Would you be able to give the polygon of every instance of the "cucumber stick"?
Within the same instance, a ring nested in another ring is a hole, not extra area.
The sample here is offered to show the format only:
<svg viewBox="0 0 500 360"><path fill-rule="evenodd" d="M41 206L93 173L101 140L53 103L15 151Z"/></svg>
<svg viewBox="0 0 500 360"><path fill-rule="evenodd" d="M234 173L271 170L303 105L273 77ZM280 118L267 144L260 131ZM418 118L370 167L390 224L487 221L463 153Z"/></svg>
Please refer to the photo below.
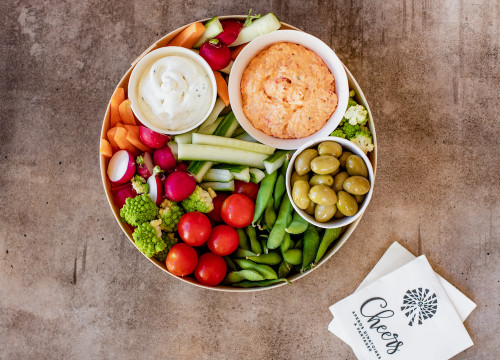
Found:
<svg viewBox="0 0 500 360"><path fill-rule="evenodd" d="M249 182L251 178L250 175L249 167L241 165L219 164L212 166L217 169L224 169L230 171L234 178L234 179L239 180L246 182Z"/></svg>
<svg viewBox="0 0 500 360"><path fill-rule="evenodd" d="M193 47L196 48L200 48L202 44L203 44L210 39L215 37L220 34L223 30L222 26L218 18L219 17L214 17L204 24L205 28L205 30L201 36L194 45Z"/></svg>
<svg viewBox="0 0 500 360"><path fill-rule="evenodd" d="M228 182L204 182L200 183L200 187L206 190L210 188L215 191L234 191L234 181L232 180Z"/></svg>
<svg viewBox="0 0 500 360"><path fill-rule="evenodd" d="M254 182L255 183L259 183L265 176L265 174L262 170L254 168L250 168L249 170L250 174L250 181Z"/></svg>
<svg viewBox="0 0 500 360"><path fill-rule="evenodd" d="M277 170L282 166L285 161L286 157L289 156L290 151L284 150L279 150L274 153L264 160L264 162L265 168L267 173L270 174Z"/></svg>
<svg viewBox="0 0 500 360"><path fill-rule="evenodd" d="M256 152L269 155L274 153L275 148L263 144L257 143L249 142L237 139L218 136L211 135L207 135L196 133L192 133L192 143L194 144L211 145L220 146L249 151Z"/></svg>
<svg viewBox="0 0 500 360"><path fill-rule="evenodd" d="M277 30L281 27L281 23L279 19L273 13L269 13L264 16L260 18L255 20L249 25L243 28L240 32L236 40L230 45L231 47L240 45L251 41L260 36Z"/></svg>
<svg viewBox="0 0 500 360"><path fill-rule="evenodd" d="M212 145L188 144L179 144L178 149L178 156L179 160L192 160L201 161L218 162L231 164L242 165L263 169L264 167L264 161L268 156L265 154L243 150ZM188 166L188 171L190 171Z"/></svg>
<svg viewBox="0 0 500 360"><path fill-rule="evenodd" d="M200 127L200 131L201 130L214 123L217 119L225 107L225 105L223 101L219 98L217 98L216 103L215 101L214 107L211 113L210 114Z"/></svg>
<svg viewBox="0 0 500 360"><path fill-rule="evenodd" d="M220 117L216 119L215 122L207 126L201 127L200 128L198 132L198 133L203 134L211 135L217 128L221 121L222 121L223 117Z"/></svg>
<svg viewBox="0 0 500 360"><path fill-rule="evenodd" d="M211 168L205 175L203 178L203 181L227 182L231 181L234 177L230 171L225 169L215 169Z"/></svg>
<svg viewBox="0 0 500 360"><path fill-rule="evenodd" d="M185 143L190 144L192 141L192 132L182 134L178 135L177 134L174 138L175 142L179 144L183 143L184 145Z"/></svg>
<svg viewBox="0 0 500 360"><path fill-rule="evenodd" d="M171 150L173 155L176 161L178 158L178 144L176 142L170 141L167 144L170 149Z"/></svg>
<svg viewBox="0 0 500 360"><path fill-rule="evenodd" d="M256 140L247 133L245 132L241 134L234 137L235 138L241 140L252 142L259 142Z"/></svg>

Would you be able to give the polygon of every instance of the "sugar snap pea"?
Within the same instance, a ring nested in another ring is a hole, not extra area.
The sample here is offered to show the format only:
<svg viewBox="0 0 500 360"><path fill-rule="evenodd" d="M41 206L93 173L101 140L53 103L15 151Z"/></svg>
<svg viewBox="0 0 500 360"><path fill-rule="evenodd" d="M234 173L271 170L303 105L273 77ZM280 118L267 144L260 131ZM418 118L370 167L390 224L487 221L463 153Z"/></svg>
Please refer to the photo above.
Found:
<svg viewBox="0 0 500 360"><path fill-rule="evenodd" d="M290 273L291 269L291 267L287 262L283 260L280 264L278 270L278 274L279 278L285 278Z"/></svg>
<svg viewBox="0 0 500 360"><path fill-rule="evenodd" d="M273 279L273 280L253 281L243 281L238 283L232 284L232 286L248 288L255 287L264 287L279 283L286 282L290 284L290 282L286 279Z"/></svg>
<svg viewBox="0 0 500 360"><path fill-rule="evenodd" d="M249 256L256 256L257 254L249 250L245 249L238 248L236 251L231 254L233 260L240 258L242 258L244 259Z"/></svg>
<svg viewBox="0 0 500 360"><path fill-rule="evenodd" d="M322 258L326 252L329 246L339 237L342 232L342 228L334 228L330 229L326 229L321 241L315 258L314 265L316 265Z"/></svg>
<svg viewBox="0 0 500 360"><path fill-rule="evenodd" d="M271 230L276 220L276 213L274 209L274 201L272 197L271 196L264 212L264 217L265 223L268 227Z"/></svg>
<svg viewBox="0 0 500 360"><path fill-rule="evenodd" d="M269 252L269 253L256 256L249 256L246 258L260 264L272 265L276 265L280 263L282 259L281 255L276 252Z"/></svg>
<svg viewBox="0 0 500 360"><path fill-rule="evenodd" d="M285 176L282 172L277 178L273 193L274 203L274 211L278 211L284 194L285 194L286 189L286 185Z"/></svg>
<svg viewBox="0 0 500 360"><path fill-rule="evenodd" d="M252 270L256 271L261 274L264 278L268 280L272 279L276 279L279 277L278 276L273 268L267 265L263 264L258 264L250 260L244 259L234 259L234 261L241 269L248 270Z"/></svg>
<svg viewBox="0 0 500 360"><path fill-rule="evenodd" d="M292 265L300 265L302 261L302 251L299 249L289 249L288 251L283 254L283 257L286 262Z"/></svg>
<svg viewBox="0 0 500 360"><path fill-rule="evenodd" d="M291 243L292 241L289 233L285 233L283 242L282 243L280 246L280 249L282 254L289 250L291 247Z"/></svg>
<svg viewBox="0 0 500 360"><path fill-rule="evenodd" d="M236 230L238 234L239 238L239 248L250 250L250 243L248 238L243 228L237 228Z"/></svg>
<svg viewBox="0 0 500 360"><path fill-rule="evenodd" d="M291 223L290 224L285 230L287 233L296 234L300 234L306 231L306 230L308 226L308 222L303 218L298 213L294 211Z"/></svg>
<svg viewBox="0 0 500 360"><path fill-rule="evenodd" d="M267 254L269 252L267 246L267 237L264 237L260 236L259 239L260 242L263 250L262 249L262 253Z"/></svg>
<svg viewBox="0 0 500 360"><path fill-rule="evenodd" d="M250 248L253 253L258 254L262 253L262 246L260 242L258 241L256 231L254 227L250 225L245 228L246 233L248 236L250 243Z"/></svg>
<svg viewBox="0 0 500 360"><path fill-rule="evenodd" d="M228 256L224 256L224 261L225 261L228 268L234 271L238 270L237 269L235 264L232 259Z"/></svg>
<svg viewBox="0 0 500 360"><path fill-rule="evenodd" d="M277 171L272 172L274 173L267 174L261 182L256 200L254 213L254 217L252 222L253 226L262 215L266 207L268 202L272 195L277 177Z"/></svg>
<svg viewBox="0 0 500 360"><path fill-rule="evenodd" d="M309 226L304 235L303 244L302 268L302 271L305 271L307 267L311 265L315 258L318 251L319 246L320 242L319 235L317 229L313 226Z"/></svg>
<svg viewBox="0 0 500 360"><path fill-rule="evenodd" d="M282 201L280 207L278 215L275 223L270 233L268 240L267 247L270 249L275 249L279 247L284 240L285 230L288 225L288 221L290 221L293 208L288 196L285 196Z"/></svg>
<svg viewBox="0 0 500 360"><path fill-rule="evenodd" d="M228 273L225 278L224 282L229 284L236 283L246 280L251 281L261 281L266 279L261 275L261 274L256 271L247 269L243 269L245 270L233 271Z"/></svg>

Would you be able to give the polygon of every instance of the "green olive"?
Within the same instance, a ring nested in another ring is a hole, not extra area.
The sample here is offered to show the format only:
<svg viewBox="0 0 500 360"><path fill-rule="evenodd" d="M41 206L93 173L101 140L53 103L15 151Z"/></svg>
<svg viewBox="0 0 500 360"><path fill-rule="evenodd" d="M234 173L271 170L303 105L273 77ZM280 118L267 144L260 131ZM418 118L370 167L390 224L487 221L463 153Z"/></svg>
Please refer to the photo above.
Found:
<svg viewBox="0 0 500 360"><path fill-rule="evenodd" d="M326 141L321 143L318 145L318 151L319 155L332 155L337 158L342 154L342 146L336 142L330 141Z"/></svg>
<svg viewBox="0 0 500 360"><path fill-rule="evenodd" d="M303 180L308 181L309 177L307 173L303 175L298 175L297 172L294 171L292 174L291 179L291 184L292 188L293 186L297 180Z"/></svg>
<svg viewBox="0 0 500 360"><path fill-rule="evenodd" d="M337 209L335 204L330 206L328 205L317 205L315 209L314 216L316 221L321 222L321 223L329 221L334 215Z"/></svg>
<svg viewBox="0 0 500 360"><path fill-rule="evenodd" d="M359 176L352 176L348 178L343 182L343 189L349 193L355 195L363 195L369 192L370 188L370 183L365 177Z"/></svg>
<svg viewBox="0 0 500 360"><path fill-rule="evenodd" d="M336 212L334 215L334 218L339 219L344 217L346 216L342 214L338 209L337 207Z"/></svg>
<svg viewBox="0 0 500 360"><path fill-rule="evenodd" d="M308 182L304 180L297 180L293 186L292 195L293 200L296 205L301 209L306 209L308 208L310 204L310 200L308 195L309 189L310 188Z"/></svg>
<svg viewBox="0 0 500 360"><path fill-rule="evenodd" d="M349 175L353 176L360 175L358 176L368 177L368 171L365 163L364 162L362 158L356 155L350 155L346 160L345 168Z"/></svg>
<svg viewBox="0 0 500 360"><path fill-rule="evenodd" d="M300 154L296 158L294 166L296 171L298 175L303 175L310 171L311 169L311 160L317 157L318 153L316 149L306 149Z"/></svg>
<svg viewBox="0 0 500 360"><path fill-rule="evenodd" d="M354 195L354 197L358 203L358 204L363 202L365 197L365 195Z"/></svg>
<svg viewBox="0 0 500 360"><path fill-rule="evenodd" d="M340 163L340 167L341 165L344 169L346 166L346 161L349 156L354 155L352 152L348 151L344 151L340 157L338 159Z"/></svg>
<svg viewBox="0 0 500 360"><path fill-rule="evenodd" d="M308 208L304 210L307 214L312 215L310 216L314 215L316 204L314 202L310 201L310 204Z"/></svg>
<svg viewBox="0 0 500 360"><path fill-rule="evenodd" d="M355 215L358 211L358 204L353 196L344 191L339 191L338 194L337 208L343 215L347 216L351 216Z"/></svg>
<svg viewBox="0 0 500 360"><path fill-rule="evenodd" d="M310 163L311 169L314 173L318 174L323 175L329 174L338 169L340 165L340 163L338 159L331 155L321 155L314 158Z"/></svg>
<svg viewBox="0 0 500 360"><path fill-rule="evenodd" d="M337 192L343 189L343 182L350 176L346 173L348 172L341 172L334 177L334 182L332 187L335 192Z"/></svg>
<svg viewBox="0 0 500 360"><path fill-rule="evenodd" d="M313 175L309 181L309 183L311 186L320 185L324 185L330 187L333 185L333 177L330 175Z"/></svg>
<svg viewBox="0 0 500 360"><path fill-rule="evenodd" d="M326 186L322 185L314 185L309 191L309 196L310 200L317 204L324 205L334 205L337 201L337 197L334 191L330 188Z"/></svg>

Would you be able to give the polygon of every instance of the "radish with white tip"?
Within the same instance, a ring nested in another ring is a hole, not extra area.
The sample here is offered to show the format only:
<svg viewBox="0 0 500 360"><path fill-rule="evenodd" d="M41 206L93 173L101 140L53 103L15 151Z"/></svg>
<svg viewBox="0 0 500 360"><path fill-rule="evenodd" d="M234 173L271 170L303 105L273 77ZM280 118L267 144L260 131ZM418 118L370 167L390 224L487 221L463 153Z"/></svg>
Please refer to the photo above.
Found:
<svg viewBox="0 0 500 360"><path fill-rule="evenodd" d="M153 175L148 178L147 183L149 187L149 194L151 198L158 206L162 203L163 199L163 195L164 189L163 184L160 178L161 177L157 175Z"/></svg>
<svg viewBox="0 0 500 360"><path fill-rule="evenodd" d="M119 150L112 156L109 162L107 172L110 181L116 184L122 184L127 182L131 180L135 173L136 168L135 159L133 155L129 151L125 150Z"/></svg>

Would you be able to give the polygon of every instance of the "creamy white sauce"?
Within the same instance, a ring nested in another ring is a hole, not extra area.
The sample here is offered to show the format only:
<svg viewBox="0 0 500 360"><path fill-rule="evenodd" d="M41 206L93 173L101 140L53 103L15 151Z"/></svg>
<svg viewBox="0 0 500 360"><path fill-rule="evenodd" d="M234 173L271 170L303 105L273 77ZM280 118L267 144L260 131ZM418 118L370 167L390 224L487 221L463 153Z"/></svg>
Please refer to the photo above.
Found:
<svg viewBox="0 0 500 360"><path fill-rule="evenodd" d="M162 58L153 63L143 74L138 87L140 97L139 104L141 110L151 123L159 128L167 130L180 131L193 126L205 116L210 109L213 91L209 77L203 68L193 60L187 57L175 55Z"/></svg>

